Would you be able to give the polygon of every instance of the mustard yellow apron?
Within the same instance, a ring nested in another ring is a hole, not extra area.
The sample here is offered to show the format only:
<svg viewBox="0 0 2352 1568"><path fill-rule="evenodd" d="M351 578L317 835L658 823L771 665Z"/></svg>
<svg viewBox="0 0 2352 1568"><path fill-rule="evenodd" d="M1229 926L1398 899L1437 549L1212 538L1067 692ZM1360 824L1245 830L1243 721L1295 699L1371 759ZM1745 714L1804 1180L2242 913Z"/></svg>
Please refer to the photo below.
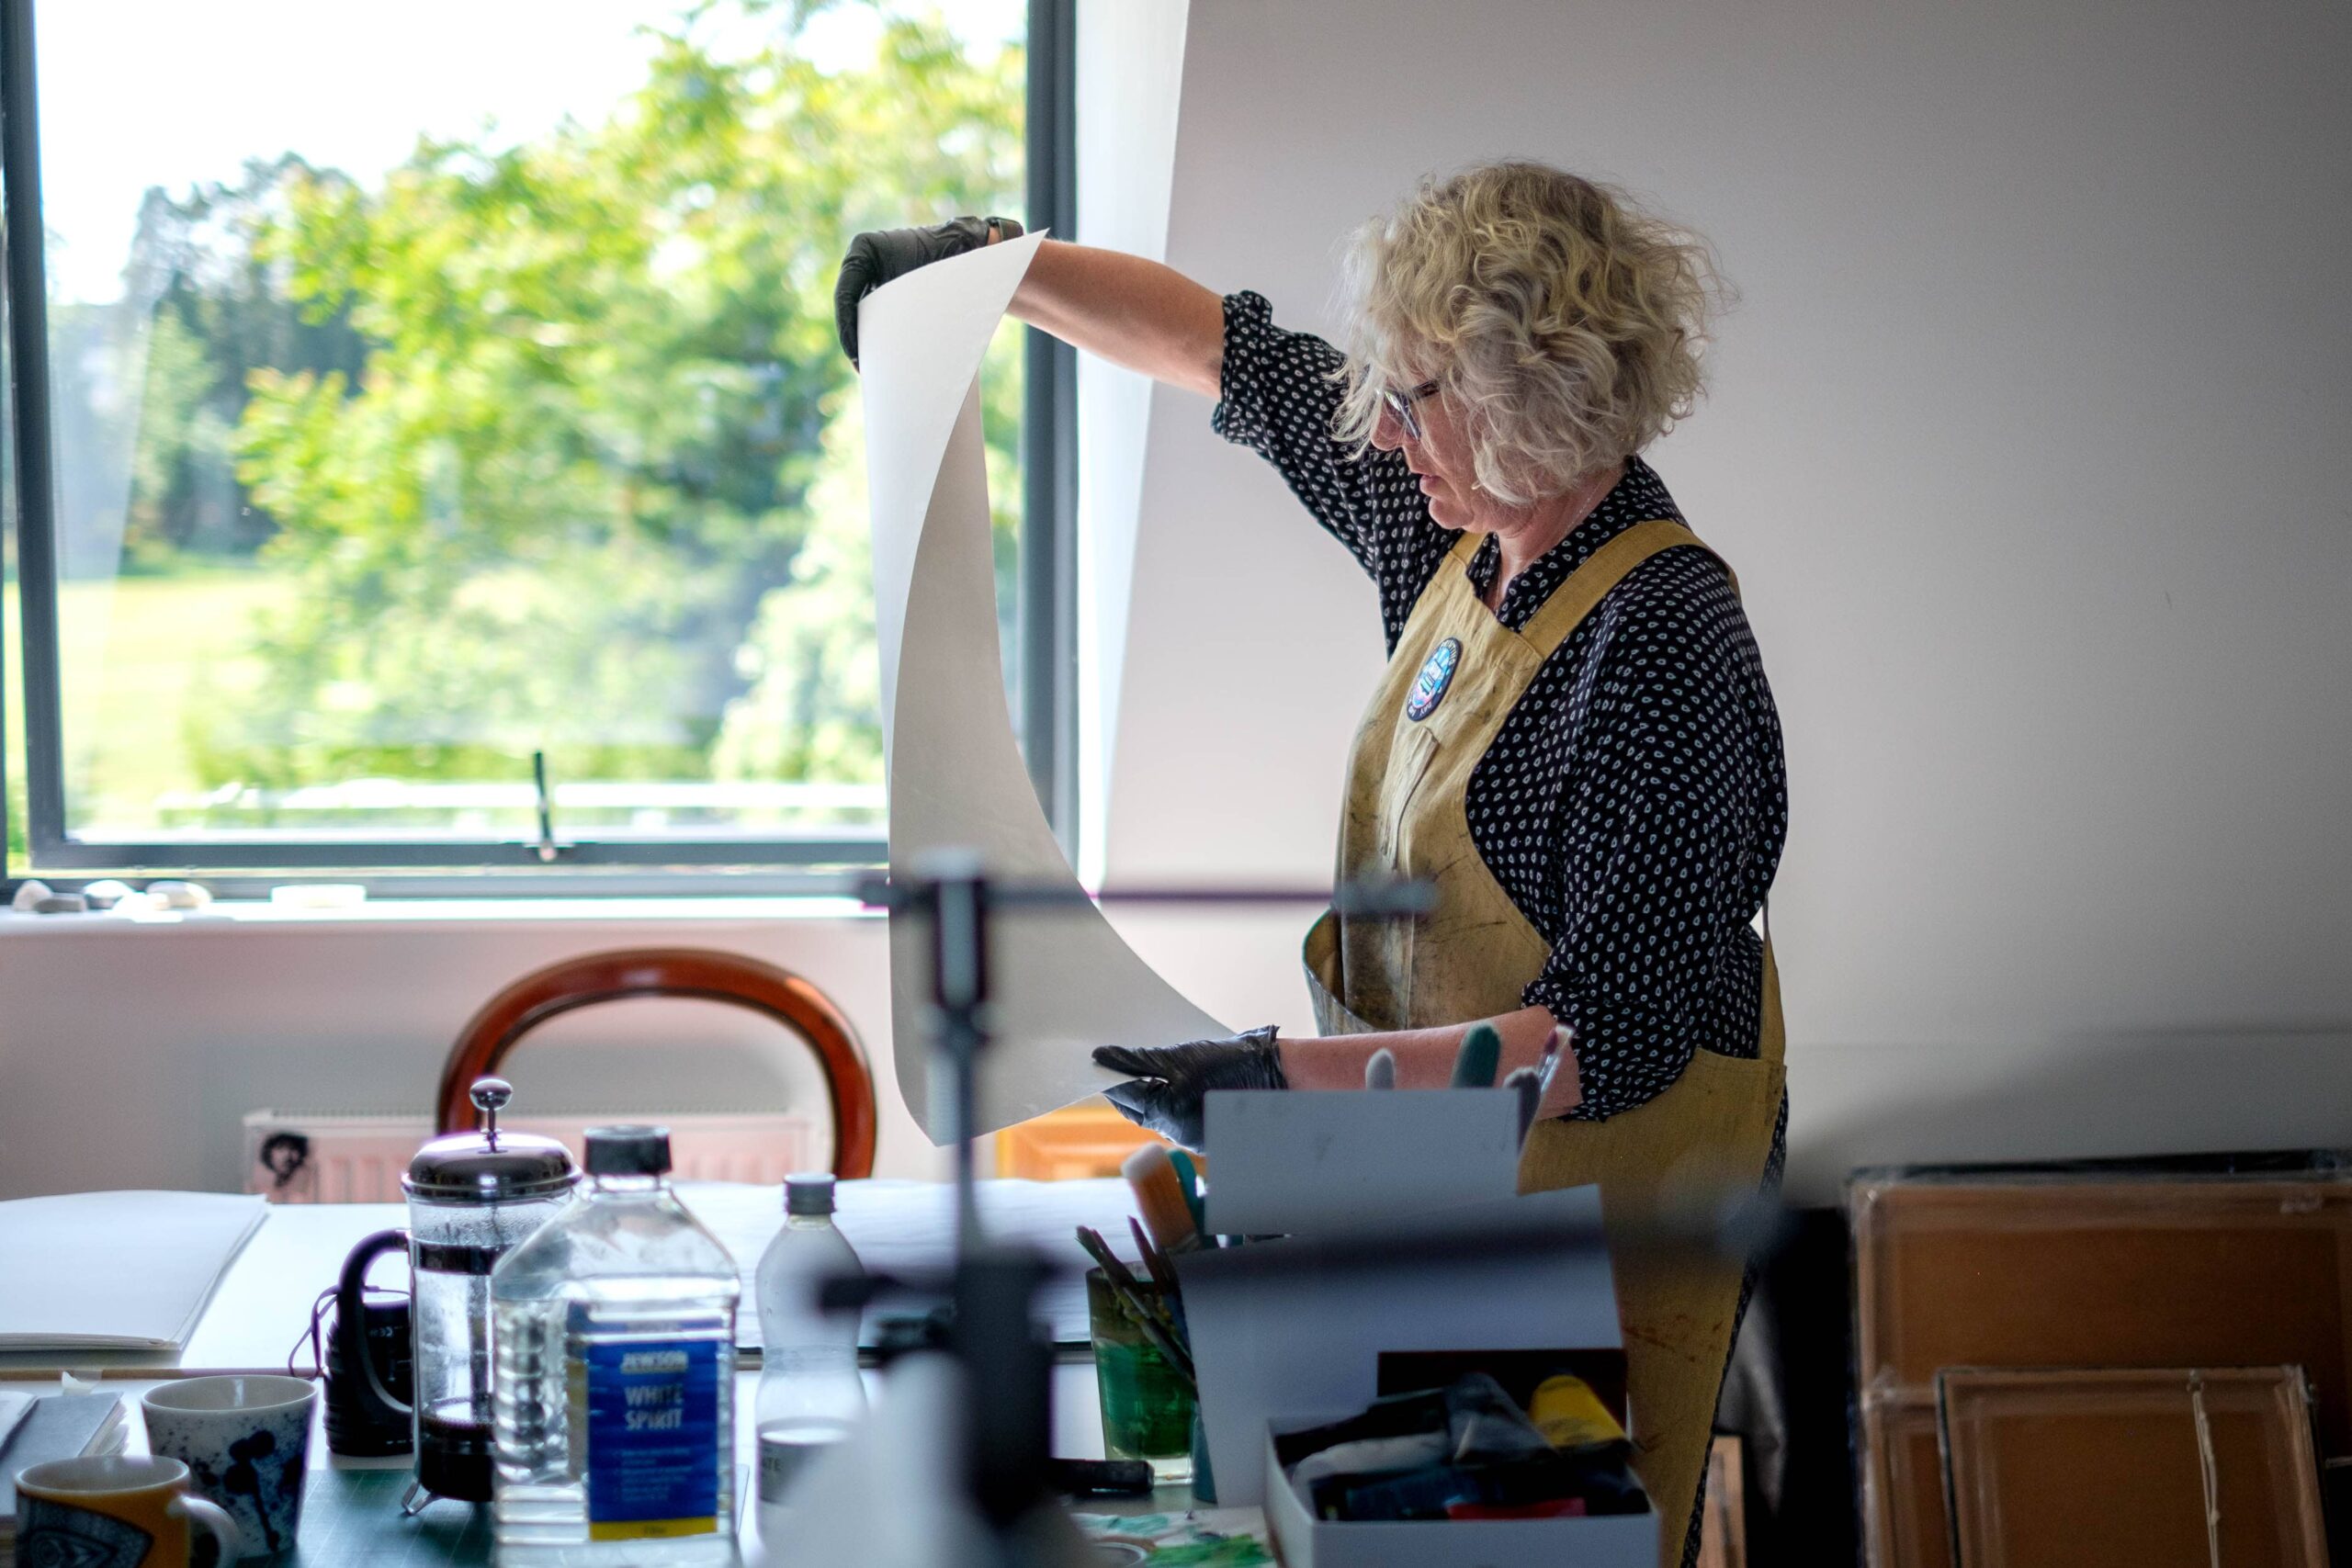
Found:
<svg viewBox="0 0 2352 1568"><path fill-rule="evenodd" d="M1632 526L1594 551L1518 632L1504 626L1479 600L1466 574L1479 539L1465 535L1417 603L1353 741L1337 870L1342 878L1402 874L1434 884L1435 908L1415 921L1350 920L1327 911L1306 937L1305 957L1318 1024L1326 1034L1430 1027L1515 1012L1551 950L1485 866L1466 825L1466 782L1544 662L1629 571L1659 550L1700 542L1679 523L1655 519ZM1615 1233L1687 1195L1757 1187L1767 1167L1782 1090L1784 1045L1779 985L1767 927L1758 1058L1747 1060L1699 1050L1673 1085L1640 1107L1598 1122L1545 1121L1532 1131L1520 1165L1522 1192L1600 1183L1607 1222ZM1661 1520L1661 1562L1678 1563L1706 1455L1744 1276L1739 1261L1662 1255L1612 1240L1612 1263L1627 1360L1635 1465Z"/></svg>

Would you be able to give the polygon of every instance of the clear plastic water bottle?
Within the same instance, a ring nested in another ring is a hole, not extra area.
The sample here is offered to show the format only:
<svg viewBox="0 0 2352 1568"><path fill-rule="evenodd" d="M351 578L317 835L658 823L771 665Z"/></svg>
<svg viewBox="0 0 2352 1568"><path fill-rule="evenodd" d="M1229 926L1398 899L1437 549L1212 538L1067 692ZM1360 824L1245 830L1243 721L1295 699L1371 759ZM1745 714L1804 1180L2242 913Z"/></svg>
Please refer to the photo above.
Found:
<svg viewBox="0 0 2352 1568"><path fill-rule="evenodd" d="M817 1292L827 1277L863 1274L860 1259L834 1224L834 1178L828 1174L795 1174L786 1180L786 1223L762 1257L755 1274L755 1293L761 1326L763 1362L754 1415L759 1463L759 1520L763 1540L775 1542L789 1526L786 1498L795 1481L812 1458L846 1436L865 1411L865 1394L857 1364L858 1315L854 1312L820 1313Z"/></svg>
<svg viewBox="0 0 2352 1568"><path fill-rule="evenodd" d="M654 1565L718 1564L735 1562L733 1406L736 1307L741 1290L733 1259L671 1191L668 1132L661 1127L621 1126L589 1129L581 1200L500 1261L492 1275L494 1535L501 1564Z"/></svg>

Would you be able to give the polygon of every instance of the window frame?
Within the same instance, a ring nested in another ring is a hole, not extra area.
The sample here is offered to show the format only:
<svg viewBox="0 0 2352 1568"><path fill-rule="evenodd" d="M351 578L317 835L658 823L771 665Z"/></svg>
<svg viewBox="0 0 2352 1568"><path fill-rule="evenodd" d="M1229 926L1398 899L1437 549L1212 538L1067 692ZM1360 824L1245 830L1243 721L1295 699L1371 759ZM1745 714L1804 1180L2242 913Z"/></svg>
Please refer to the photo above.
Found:
<svg viewBox="0 0 2352 1568"><path fill-rule="evenodd" d="M888 859L885 832L765 838L604 837L571 842L558 829L550 861L537 838L376 840L221 840L197 844L80 840L66 830L53 457L40 186L35 0L0 0L0 213L5 213L5 287L15 512L26 773L26 876L194 874L224 891L338 871L379 891L425 897L615 895L819 890ZM1041 805L1068 853L1077 840L1077 430L1075 351L1030 327L1023 348L1023 500L1016 644L1021 710L1013 716ZM1025 139L1027 224L1068 234L1075 218L1075 0L1027 0ZM0 746L0 847L7 842L8 804L6 749ZM5 719L9 649L0 645L0 719ZM0 887L14 869L0 863Z"/></svg>

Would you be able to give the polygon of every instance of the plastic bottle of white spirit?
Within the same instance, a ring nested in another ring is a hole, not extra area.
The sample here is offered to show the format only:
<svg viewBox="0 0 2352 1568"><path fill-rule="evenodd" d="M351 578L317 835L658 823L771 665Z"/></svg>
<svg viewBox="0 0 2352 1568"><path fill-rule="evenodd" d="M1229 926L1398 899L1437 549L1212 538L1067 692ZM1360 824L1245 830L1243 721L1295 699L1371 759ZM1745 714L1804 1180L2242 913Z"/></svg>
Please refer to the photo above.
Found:
<svg viewBox="0 0 2352 1568"><path fill-rule="evenodd" d="M492 1276L494 1538L501 1565L560 1564L596 1568L732 1563L735 1560L733 1399L736 1308L741 1289L733 1259L671 1191L668 1131L653 1126L591 1128L586 1136L584 1197L501 1260Z"/></svg>
<svg viewBox="0 0 2352 1568"><path fill-rule="evenodd" d="M862 1275L861 1260L833 1222L834 1179L829 1174L795 1174L786 1183L786 1221L760 1260L754 1279L763 1362L755 1404L760 1531L764 1540L778 1544L791 1527L787 1494L811 1459L845 1437L865 1412L865 1395L857 1365L858 1314L820 1312L817 1292L826 1277Z"/></svg>

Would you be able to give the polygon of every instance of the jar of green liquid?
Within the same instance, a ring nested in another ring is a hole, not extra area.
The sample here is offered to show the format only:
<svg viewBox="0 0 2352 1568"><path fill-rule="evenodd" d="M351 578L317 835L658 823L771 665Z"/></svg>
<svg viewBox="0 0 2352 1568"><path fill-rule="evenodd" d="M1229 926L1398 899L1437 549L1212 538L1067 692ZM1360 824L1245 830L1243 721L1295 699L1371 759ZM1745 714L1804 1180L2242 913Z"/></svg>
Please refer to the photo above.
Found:
<svg viewBox="0 0 2352 1568"><path fill-rule="evenodd" d="M1145 1336L1128 1306L1114 1293L1099 1268L1086 1275L1091 1342L1096 1365L1105 1456L1112 1459L1149 1461L1158 1484L1182 1483L1193 1478L1192 1443L1195 1402L1192 1388ZM1160 1293L1149 1280L1138 1281L1146 1303L1157 1306Z"/></svg>

